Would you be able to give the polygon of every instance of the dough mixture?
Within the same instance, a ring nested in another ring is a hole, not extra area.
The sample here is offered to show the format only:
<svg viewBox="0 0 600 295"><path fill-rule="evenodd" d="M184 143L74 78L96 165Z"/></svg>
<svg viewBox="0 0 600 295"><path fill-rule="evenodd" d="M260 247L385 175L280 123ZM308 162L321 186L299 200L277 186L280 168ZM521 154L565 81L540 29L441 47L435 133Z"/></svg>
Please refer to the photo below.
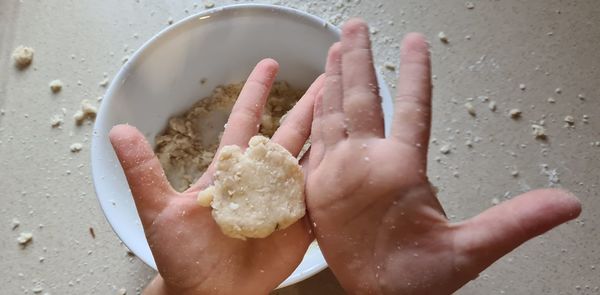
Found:
<svg viewBox="0 0 600 295"><path fill-rule="evenodd" d="M286 149L263 136L255 136L250 141L248 147L244 153L240 147L233 145L223 147L218 157L214 180L214 184L198 194L198 202L204 206L213 206L212 215L224 234L231 237L245 240L247 238L262 238L266 237L276 230L285 229L305 215L304 190L304 176L297 159L290 154Z"/></svg>
<svg viewBox="0 0 600 295"><path fill-rule="evenodd" d="M183 114L170 119L165 132L156 137L156 146L155 151L170 183L178 191L183 192L202 175L211 162L215 154L228 117L243 85L243 82L216 87L211 96L200 100ZM296 90L292 88L285 82L275 82L270 92L262 119L259 133L270 138L279 126L281 118L289 111L304 92L303 90Z"/></svg>

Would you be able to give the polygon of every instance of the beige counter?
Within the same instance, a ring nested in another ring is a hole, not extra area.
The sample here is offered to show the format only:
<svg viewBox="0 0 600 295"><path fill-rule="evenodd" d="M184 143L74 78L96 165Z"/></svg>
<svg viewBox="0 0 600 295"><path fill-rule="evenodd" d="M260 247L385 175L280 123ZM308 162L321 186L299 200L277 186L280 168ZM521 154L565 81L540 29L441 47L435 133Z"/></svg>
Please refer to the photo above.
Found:
<svg viewBox="0 0 600 295"><path fill-rule="evenodd" d="M492 266L458 293L465 294L600 294L600 204L598 192L600 177L600 140L600 3L595 0L568 1L550 0L473 1L475 9L467 9L464 1L445 0L427 1L298 1L276 1L311 12L337 23L355 14L364 17L372 24L378 63L396 62L400 37L407 31L421 31L431 38L435 79L433 143L431 147L430 177L440 188L440 198L452 220L461 220L491 206L494 199L502 200L532 188L554 185L572 190L582 199L584 211L580 218L528 243ZM115 294L122 288L135 295L154 273L136 258L129 256L106 221L96 200L90 175L89 147L92 125L76 127L71 118L83 99L95 100L106 90L98 84L106 77L113 78L124 58L168 23L204 9L202 1L167 1L145 0L131 1L1 0L0 5L0 130L0 274L2 294L32 294L36 285L44 290L39 294ZM335 294L341 292L330 272L326 271L306 281L278 292L282 294ZM11 50L22 44L33 47L36 55L32 66L24 71L17 71L10 58ZM546 142L535 140L531 132L531 124L544 118L548 137ZM16 242L19 232L33 232L33 242L23 249ZM47 84L56 78L64 82L63 91L53 96ZM51 116L64 114L65 120L61 128L51 128ZM478 116L471 118L463 105L470 96ZM523 112L521 120L510 120L507 111L517 107ZM72 154L68 148L75 142L84 143L82 152ZM491 112L481 96L497 102L497 112ZM575 118L574 127L565 129L563 119L569 115ZM436 37L443 30L451 41L445 46ZM391 86L394 82L394 72L382 69ZM451 152L446 155L439 153L440 145L451 145ZM20 225L13 230L12 218L20 220ZM237 1L215 1L217 6ZM582 121L583 115L589 115L589 124ZM471 149L464 144L467 140L474 142ZM557 102L548 103L549 96Z"/></svg>

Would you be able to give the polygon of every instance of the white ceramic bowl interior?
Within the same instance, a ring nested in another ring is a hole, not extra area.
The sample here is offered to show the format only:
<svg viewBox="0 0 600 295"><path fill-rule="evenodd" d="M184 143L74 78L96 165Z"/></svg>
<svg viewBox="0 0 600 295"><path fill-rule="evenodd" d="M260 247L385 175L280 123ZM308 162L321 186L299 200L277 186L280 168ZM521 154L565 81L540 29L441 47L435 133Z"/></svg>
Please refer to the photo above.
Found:
<svg viewBox="0 0 600 295"><path fill-rule="evenodd" d="M152 144L156 135L163 130L169 117L184 111L200 98L208 96L217 85L243 81L258 61L267 57L273 58L280 63L280 71L277 79L288 81L293 87L306 88L323 70L329 46L339 39L339 30L321 19L293 9L270 5L244 4L213 9L187 18L163 30L143 45L121 69L112 82L102 103L95 123L91 150L93 179L98 199L106 217L116 233L133 253L152 268L157 268L148 245L125 177L108 139L107 133L115 124L126 123L138 127ZM313 243L299 266L279 287L290 285L316 274L327 266L318 246ZM392 103L385 83L379 79L387 132L392 113ZM205 78L206 83L198 83Z"/></svg>

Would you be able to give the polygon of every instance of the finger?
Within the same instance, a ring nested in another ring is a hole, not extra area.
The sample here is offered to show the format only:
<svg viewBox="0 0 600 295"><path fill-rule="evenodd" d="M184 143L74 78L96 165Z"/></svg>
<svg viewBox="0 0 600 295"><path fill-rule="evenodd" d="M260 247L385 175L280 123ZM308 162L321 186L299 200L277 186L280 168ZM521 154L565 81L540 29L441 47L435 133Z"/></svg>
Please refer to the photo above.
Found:
<svg viewBox="0 0 600 295"><path fill-rule="evenodd" d="M338 42L332 45L329 50L326 65L326 76L321 110L322 114L322 137L325 148L334 146L338 142L346 137L346 128L344 122L345 115L343 109L343 97L342 72L342 44Z"/></svg>
<svg viewBox="0 0 600 295"><path fill-rule="evenodd" d="M425 160L427 156L427 149L430 129L431 111L431 98L430 59L428 46L423 36L415 33L411 33L404 38L401 53L401 61L399 71L398 91L396 97L394 119L392 131L392 138L407 144L421 148L420 156Z"/></svg>
<svg viewBox="0 0 600 295"><path fill-rule="evenodd" d="M156 216L159 214L166 205L168 196L175 194L166 177L159 161L152 149L144 137L135 127L127 125L117 125L110 130L109 134L109 138L123 169L133 196L140 218L144 226L151 224Z"/></svg>
<svg viewBox="0 0 600 295"><path fill-rule="evenodd" d="M569 220L576 218L581 213L581 205L578 199L568 192L555 189L542 189L529 192L491 208L461 224L454 240L458 243L457 248L467 260L466 268L472 270L476 274L483 270L500 258L528 240L545 232Z"/></svg>
<svg viewBox="0 0 600 295"><path fill-rule="evenodd" d="M263 59L254 68L243 87L230 115L219 146L215 155L217 155L222 147L228 145L235 145L246 148L251 137L257 134L261 121L263 111L272 85L279 68L278 63L272 59ZM201 190L211 183L214 170L215 160L213 160L205 172L185 193L193 193Z"/></svg>
<svg viewBox="0 0 600 295"><path fill-rule="evenodd" d="M257 134L261 122L261 118L264 107L272 85L279 68L278 63L272 59L264 59L257 64L245 83L229 117L219 148L228 145L237 145L243 148L246 148L251 137Z"/></svg>
<svg viewBox="0 0 600 295"><path fill-rule="evenodd" d="M323 133L322 129L323 123L323 95L324 89L322 88L317 94L315 98L313 114L313 120L311 130L311 150L309 158L309 164L310 170L314 170L318 166L322 159L324 155L325 149L323 138Z"/></svg>
<svg viewBox="0 0 600 295"><path fill-rule="evenodd" d="M315 98L317 94L323 86L324 79L324 75L320 75L309 88L303 96L289 112L283 122L273 135L272 141L279 144L288 150L292 155L297 156L310 136Z"/></svg>
<svg viewBox="0 0 600 295"><path fill-rule="evenodd" d="M342 31L342 71L343 93L344 97L343 106L344 112L348 121L348 130L349 136L362 137L384 137L384 125L378 86L373 63L368 27L366 23L359 19L352 19L345 24Z"/></svg>

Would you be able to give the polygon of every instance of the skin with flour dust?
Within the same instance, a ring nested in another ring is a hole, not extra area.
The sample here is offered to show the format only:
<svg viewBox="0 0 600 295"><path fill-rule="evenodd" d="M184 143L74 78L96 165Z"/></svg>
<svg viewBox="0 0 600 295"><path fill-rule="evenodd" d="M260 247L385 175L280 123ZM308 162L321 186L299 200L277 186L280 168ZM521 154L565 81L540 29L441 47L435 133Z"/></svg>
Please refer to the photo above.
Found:
<svg viewBox="0 0 600 295"><path fill-rule="evenodd" d="M306 176L306 200L310 223L306 217L295 224L264 239L235 240L224 236L219 230L207 209L196 204L196 194L210 184L213 167L189 190L178 194L170 187L152 150L143 136L132 126L117 126L110 132L110 138L125 172L160 274L145 290L145 294L232 294L241 290L248 294L266 294L284 280L298 264L314 234L331 269L341 284L351 294L450 294L474 278L488 266L526 241L579 215L581 208L578 199L568 192L553 189L535 190L499 204L470 219L456 223L449 222L430 184L426 173L431 114L431 80L429 48L420 34L408 34L403 41L392 134L384 138L383 121L367 26L363 21L354 19L344 24L341 41L330 48L325 76L319 77L295 107L272 139L296 156L310 133L312 141L311 152L302 161ZM220 146L235 144L245 148L248 141L256 133L265 97L277 71L277 64L270 59L257 64L232 112Z"/></svg>

